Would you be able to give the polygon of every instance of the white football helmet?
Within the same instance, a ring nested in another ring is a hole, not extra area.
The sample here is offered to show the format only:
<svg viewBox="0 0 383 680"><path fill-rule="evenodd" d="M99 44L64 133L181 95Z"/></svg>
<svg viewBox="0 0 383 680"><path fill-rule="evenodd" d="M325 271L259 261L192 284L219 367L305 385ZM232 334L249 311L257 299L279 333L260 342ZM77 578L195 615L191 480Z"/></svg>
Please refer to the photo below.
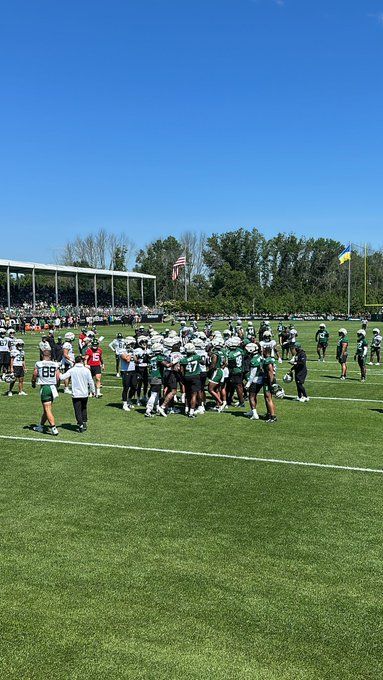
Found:
<svg viewBox="0 0 383 680"><path fill-rule="evenodd" d="M248 343L245 348L248 353L252 354L258 352L258 346L254 343Z"/></svg>
<svg viewBox="0 0 383 680"><path fill-rule="evenodd" d="M195 346L193 343L189 342L185 344L185 350L187 354L193 354L195 351Z"/></svg>
<svg viewBox="0 0 383 680"><path fill-rule="evenodd" d="M338 332L339 332L340 335L346 336L347 334L347 330L344 328L340 328Z"/></svg>
<svg viewBox="0 0 383 680"><path fill-rule="evenodd" d="M66 341L72 342L75 338L75 337L74 333L70 332L67 332L64 337Z"/></svg>
<svg viewBox="0 0 383 680"><path fill-rule="evenodd" d="M126 336L124 340L125 344L128 345L132 346L132 345L136 344L136 342L135 338L131 336Z"/></svg>
<svg viewBox="0 0 383 680"><path fill-rule="evenodd" d="M357 332L357 336L361 336L365 337L366 335L366 331L363 329L359 329Z"/></svg>
<svg viewBox="0 0 383 680"><path fill-rule="evenodd" d="M373 334L380 334L380 330L379 328L375 328L372 330Z"/></svg>
<svg viewBox="0 0 383 680"><path fill-rule="evenodd" d="M154 354L158 354L162 352L163 350L162 345L159 343L153 343L152 347L152 351Z"/></svg>

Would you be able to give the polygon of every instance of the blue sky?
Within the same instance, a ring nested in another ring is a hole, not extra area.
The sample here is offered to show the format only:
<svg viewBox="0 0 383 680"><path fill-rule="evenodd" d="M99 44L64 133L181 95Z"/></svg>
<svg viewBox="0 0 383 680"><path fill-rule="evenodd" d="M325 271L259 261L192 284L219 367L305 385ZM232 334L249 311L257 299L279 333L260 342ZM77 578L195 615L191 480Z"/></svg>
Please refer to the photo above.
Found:
<svg viewBox="0 0 383 680"><path fill-rule="evenodd" d="M61 246L73 236L101 228L126 233L140 246L156 237L189 229L208 232L256 226L269 237L280 230L312 235L383 245L383 155L382 116L383 0L65 0L15 0L2 4L0 23L0 199L1 257L52 262Z"/></svg>

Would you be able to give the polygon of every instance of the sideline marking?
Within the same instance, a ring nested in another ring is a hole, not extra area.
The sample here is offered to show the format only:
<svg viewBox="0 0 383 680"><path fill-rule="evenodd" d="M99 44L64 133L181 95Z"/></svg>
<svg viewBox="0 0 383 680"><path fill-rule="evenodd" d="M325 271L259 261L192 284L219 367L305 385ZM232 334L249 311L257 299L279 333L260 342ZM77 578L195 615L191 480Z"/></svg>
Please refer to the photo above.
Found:
<svg viewBox="0 0 383 680"><path fill-rule="evenodd" d="M106 448L148 452L153 452L174 454L191 456L237 460L289 465L320 468L383 474L383 468L379 469L331 464L297 461L272 458L264 458L248 456L240 456L229 454L225 454L178 450L149 447L102 443L67 440L51 439L48 435L48 438L34 437L27 437L7 435L0 435L0 439L9 440L39 442L47 444L49 442L57 444Z"/></svg>

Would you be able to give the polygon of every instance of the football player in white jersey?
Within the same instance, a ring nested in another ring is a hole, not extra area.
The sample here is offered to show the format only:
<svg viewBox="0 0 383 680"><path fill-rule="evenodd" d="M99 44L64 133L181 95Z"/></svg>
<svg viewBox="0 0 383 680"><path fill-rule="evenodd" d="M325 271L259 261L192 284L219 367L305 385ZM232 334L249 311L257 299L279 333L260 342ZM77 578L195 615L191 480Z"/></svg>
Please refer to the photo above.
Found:
<svg viewBox="0 0 383 680"><path fill-rule="evenodd" d="M58 363L51 360L51 352L45 349L42 361L36 362L31 383L34 389L37 383L40 387L40 395L43 408L40 424L33 427L36 432L43 433L45 424L48 420L51 434L58 435L58 431L56 426L52 408L53 402L58 395L56 387L60 380L59 367Z"/></svg>
<svg viewBox="0 0 383 680"><path fill-rule="evenodd" d="M5 375L8 373L10 364L9 339L6 336L6 331L4 326L0 330L0 374L3 381L5 380Z"/></svg>
<svg viewBox="0 0 383 680"><path fill-rule="evenodd" d="M64 337L65 341L63 344L63 355L62 359L63 371L64 373L74 366L75 360L75 356L72 342L73 343L75 336L73 332L67 332ZM71 394L71 391L69 387L69 379L64 380L64 393Z"/></svg>
<svg viewBox="0 0 383 680"><path fill-rule="evenodd" d="M120 376L120 352L125 348L125 344L124 339L122 333L117 333L116 338L109 343L109 347L115 355L116 367L116 377L119 378Z"/></svg>
<svg viewBox="0 0 383 680"><path fill-rule="evenodd" d="M18 396L27 396L23 388L24 386L24 378L26 370L24 346L24 341L20 339L15 339L15 345L11 352L11 374L14 379L10 382L9 387L8 396L12 396L13 392L12 391L16 381L18 381Z"/></svg>
<svg viewBox="0 0 383 680"><path fill-rule="evenodd" d="M260 344L262 351L267 347L270 351L270 356L277 359L279 363L282 363L282 359L277 349L277 342L272 338L272 334L270 330L265 330L263 333L263 339Z"/></svg>
<svg viewBox="0 0 383 680"><path fill-rule="evenodd" d="M382 336L379 328L374 328L372 332L373 332L373 336L371 344L370 359L369 365L374 365L374 357L376 357L376 365L379 366L381 362L381 354Z"/></svg>

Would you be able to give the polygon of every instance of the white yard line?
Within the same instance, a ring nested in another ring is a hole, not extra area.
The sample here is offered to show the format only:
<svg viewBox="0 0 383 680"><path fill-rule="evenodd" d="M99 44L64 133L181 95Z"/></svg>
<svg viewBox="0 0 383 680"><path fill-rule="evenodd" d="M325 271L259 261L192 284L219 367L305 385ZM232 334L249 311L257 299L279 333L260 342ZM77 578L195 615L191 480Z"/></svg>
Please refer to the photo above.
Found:
<svg viewBox="0 0 383 680"><path fill-rule="evenodd" d="M309 462L270 458L265 458L227 454L201 452L182 450L177 450L153 447L146 447L106 443L66 440L62 440L48 436L48 438L5 435L0 435L0 439L15 441L26 441L35 443L52 444L71 445L83 447L108 448L123 450L161 453L190 456L244 461L298 466L349 471L383 474L383 469L379 469L364 467L348 466Z"/></svg>

